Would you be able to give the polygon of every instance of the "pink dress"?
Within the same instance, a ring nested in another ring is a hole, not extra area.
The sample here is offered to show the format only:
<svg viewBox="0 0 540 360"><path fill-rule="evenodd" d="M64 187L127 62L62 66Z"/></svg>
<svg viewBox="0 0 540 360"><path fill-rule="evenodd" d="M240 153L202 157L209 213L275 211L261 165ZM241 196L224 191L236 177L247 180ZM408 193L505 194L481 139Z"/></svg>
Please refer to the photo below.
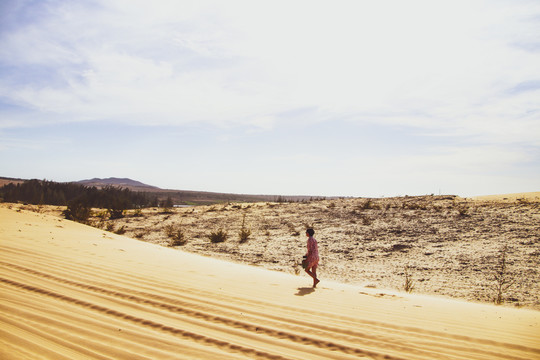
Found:
<svg viewBox="0 0 540 360"><path fill-rule="evenodd" d="M307 268L310 268L314 266L318 265L319 260L318 247L317 242L314 237L309 237L307 241L307 247L308 251L306 255Z"/></svg>

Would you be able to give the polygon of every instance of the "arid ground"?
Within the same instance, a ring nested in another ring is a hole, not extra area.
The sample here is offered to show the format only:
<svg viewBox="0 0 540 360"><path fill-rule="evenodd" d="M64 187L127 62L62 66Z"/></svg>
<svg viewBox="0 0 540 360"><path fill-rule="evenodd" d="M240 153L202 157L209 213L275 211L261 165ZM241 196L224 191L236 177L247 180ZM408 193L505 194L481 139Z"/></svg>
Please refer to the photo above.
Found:
<svg viewBox="0 0 540 360"><path fill-rule="evenodd" d="M446 198L410 198L378 200L349 199L302 204L237 204L181 209L165 215L153 209L112 222L106 219L101 225L140 238L167 245L171 236L176 241L187 240L184 249L209 255L204 256L127 237L58 217L60 208L4 204L0 207L0 358L5 360L36 359L299 359L371 359L402 360L461 359L537 359L540 354L540 312L533 309L503 306L418 294L431 292L471 298L480 293L490 300L490 272L504 238L508 245L508 268L516 282L505 294L506 302L537 307L538 234L536 208L530 204L472 204ZM315 227L320 240L322 282L314 289L307 274L294 275L294 265L304 251L304 221ZM413 293L401 292L404 265L408 264L415 284ZM212 244L207 236L221 226L230 236L224 243ZM238 236L244 214L252 232L246 242L240 245ZM371 287L333 281L329 278L365 283ZM257 264L253 266L223 260L219 257Z"/></svg>
<svg viewBox="0 0 540 360"><path fill-rule="evenodd" d="M94 226L151 243L174 247L190 252L290 273L299 273L301 269L298 264L305 252L306 241L305 230L307 226L315 228L321 259L318 273L323 282L328 279L379 289L404 290L407 278L413 293L439 295L481 302L493 302L498 294L497 286L502 285L502 299L505 304L540 309L540 193L529 193L527 197L512 196L465 199L453 196L429 196L370 199L352 198L293 203L239 203L168 209L151 208L136 212L131 209L123 219L108 220L104 211L95 211L91 222ZM211 243L209 235L220 230L228 235L223 243ZM503 254L506 260L503 278L495 279ZM241 240L239 235L242 229L248 239ZM60 208L56 208L56 214L60 216ZM175 240L184 245L174 245Z"/></svg>

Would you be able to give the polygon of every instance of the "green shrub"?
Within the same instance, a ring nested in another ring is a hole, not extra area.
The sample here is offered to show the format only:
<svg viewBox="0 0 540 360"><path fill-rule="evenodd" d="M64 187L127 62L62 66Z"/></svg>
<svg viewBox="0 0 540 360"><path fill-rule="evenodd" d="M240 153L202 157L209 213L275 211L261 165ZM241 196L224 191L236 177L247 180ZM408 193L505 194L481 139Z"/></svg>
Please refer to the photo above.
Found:
<svg viewBox="0 0 540 360"><path fill-rule="evenodd" d="M220 243L226 241L228 235L227 232L220 228L217 231L213 232L210 233L209 238L212 243Z"/></svg>
<svg viewBox="0 0 540 360"><path fill-rule="evenodd" d="M113 220L115 219L119 219L124 217L124 210L120 209L108 209L109 215L109 219Z"/></svg>
<svg viewBox="0 0 540 360"><path fill-rule="evenodd" d="M239 235L240 243L244 243L248 241L248 240L251 235L251 229L246 228L245 225L245 215L244 213L242 224L242 226L239 232Z"/></svg>
<svg viewBox="0 0 540 360"><path fill-rule="evenodd" d="M166 235L170 238L169 246L173 247L176 246L182 246L186 244L187 243L187 239L183 230L181 226L179 225L174 225L170 224L165 226L165 231Z"/></svg>
<svg viewBox="0 0 540 360"><path fill-rule="evenodd" d="M91 214L91 208L86 206L81 202L73 202L68 205L66 210L62 213L66 220L71 220L83 223L87 223L89 218Z"/></svg>
<svg viewBox="0 0 540 360"><path fill-rule="evenodd" d="M405 268L404 275L404 282L403 287L406 292L410 293L414 290L415 284L413 278L412 280L412 276L409 271L409 267L408 264Z"/></svg>

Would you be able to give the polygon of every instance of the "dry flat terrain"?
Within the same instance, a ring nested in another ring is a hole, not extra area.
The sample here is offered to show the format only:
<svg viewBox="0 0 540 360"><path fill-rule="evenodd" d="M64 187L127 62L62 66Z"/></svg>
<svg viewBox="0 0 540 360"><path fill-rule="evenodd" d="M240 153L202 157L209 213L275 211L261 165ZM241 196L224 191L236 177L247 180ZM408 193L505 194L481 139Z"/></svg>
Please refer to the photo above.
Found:
<svg viewBox="0 0 540 360"><path fill-rule="evenodd" d="M167 246L179 235L187 243L176 247L182 250L294 274L301 270L298 265L306 247L305 228L310 225L315 229L321 257L321 263L318 271L323 282L328 279L379 289L404 290L407 272L413 287L413 293L442 295L474 301L493 302L498 292L495 277L502 255L502 250L506 247L505 279L509 288L502 292L504 304L540 309L540 192L475 199L464 199L452 196L432 196L373 199L341 199L296 203L279 203L229 204L171 209L167 214L161 209L146 209L139 213L130 210L124 219L103 220L98 217L92 219L93 225L152 243ZM212 243L208 235L220 229L228 234L224 243ZM251 234L244 243L238 237L243 225Z"/></svg>
<svg viewBox="0 0 540 360"><path fill-rule="evenodd" d="M10 209L0 206L0 358L5 359L319 359L540 359L540 311L474 303L366 288L324 280L317 289L309 288L306 275L298 276L201 256L147 243L41 213L19 210L14 206ZM302 209L306 220L318 221L324 205L328 211L351 213L349 207L356 202L336 201L334 205L319 203L303 207L297 204L251 207L251 213L262 225L254 230L253 238L246 243L246 249L279 232L271 226L282 222L274 219L274 211L285 217L287 209ZM288 232L298 230L290 227L281 249L270 241L262 253L273 252L277 267L283 254L301 251L300 238ZM234 231L232 218L225 217L239 211L217 208L201 218L214 218L216 223L207 226L228 225ZM327 261L333 261L329 237L340 221L321 227L321 241ZM183 218L186 229L191 219L183 210L167 218L147 215L146 221L174 222ZM236 247L232 237L223 246ZM195 245L204 238L195 238L187 244ZM377 244L375 256L384 249ZM292 218L284 217L281 221L291 222ZM270 236L255 234L270 231Z"/></svg>

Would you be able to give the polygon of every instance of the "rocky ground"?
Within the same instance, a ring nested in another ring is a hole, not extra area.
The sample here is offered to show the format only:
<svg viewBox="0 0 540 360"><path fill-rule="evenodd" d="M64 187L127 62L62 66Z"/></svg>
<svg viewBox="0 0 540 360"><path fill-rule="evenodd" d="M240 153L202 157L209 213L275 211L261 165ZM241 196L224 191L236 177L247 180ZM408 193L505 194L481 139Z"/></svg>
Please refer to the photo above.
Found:
<svg viewBox="0 0 540 360"><path fill-rule="evenodd" d="M422 196L374 199L351 198L294 203L239 203L171 209L167 211L156 208L127 212L126 217L109 221L104 211L95 211L91 223L95 226L145 241L167 246L174 246L182 250L292 273L300 273L299 264L306 247L305 229L310 226L315 229L321 257L319 272L321 280L330 279L376 288L404 290L407 285L416 293L442 295L475 301L490 302L496 300L499 285L504 303L540 310L540 200L493 201L469 200L451 196ZM214 243L209 239L212 233L219 235L219 230L227 235L224 242ZM504 257L505 268L500 267ZM243 231L244 239L239 238Z"/></svg>

